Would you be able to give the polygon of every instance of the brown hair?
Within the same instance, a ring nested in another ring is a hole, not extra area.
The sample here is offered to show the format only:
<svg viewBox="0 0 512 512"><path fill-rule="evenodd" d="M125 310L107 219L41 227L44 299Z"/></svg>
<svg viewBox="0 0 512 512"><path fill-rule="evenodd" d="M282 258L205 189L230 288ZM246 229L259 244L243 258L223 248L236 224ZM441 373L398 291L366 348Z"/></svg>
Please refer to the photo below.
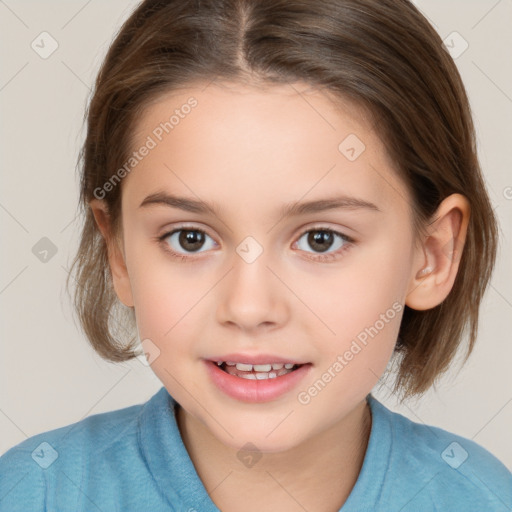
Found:
<svg viewBox="0 0 512 512"><path fill-rule="evenodd" d="M470 201L471 213L464 249L455 283L449 295L439 306L423 312L405 308L396 347L399 368L394 391L403 391L406 397L425 392L449 366L468 328L469 338L465 362L472 351L477 334L479 306L494 267L497 247L497 223L486 191L477 157L474 128L468 99L456 65L443 46L440 37L414 5L406 0L144 0L119 30L100 69L86 115L87 136L80 154L81 170L80 205L86 215L80 243L70 274L77 280L74 296L75 306L81 325L94 349L107 360L124 361L137 355L133 311L119 303L113 288L105 242L97 227L89 205L98 187L102 187L130 157L130 135L143 108L164 93L187 85L216 79L252 83L308 83L367 108L376 122L375 126L412 198L413 220L418 232L428 223L442 200L452 193L461 193ZM121 186L117 186L104 197L115 232L119 229Z"/></svg>

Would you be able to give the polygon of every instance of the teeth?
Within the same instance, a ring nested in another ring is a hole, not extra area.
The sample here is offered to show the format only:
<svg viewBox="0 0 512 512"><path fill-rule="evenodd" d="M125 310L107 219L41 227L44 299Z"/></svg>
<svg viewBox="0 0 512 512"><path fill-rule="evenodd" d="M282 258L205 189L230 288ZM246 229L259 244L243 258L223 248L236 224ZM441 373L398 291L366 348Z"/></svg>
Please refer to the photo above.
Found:
<svg viewBox="0 0 512 512"><path fill-rule="evenodd" d="M261 364L259 365L253 365L253 367L254 371L259 372L268 372L272 369L272 365L270 364Z"/></svg>
<svg viewBox="0 0 512 512"><path fill-rule="evenodd" d="M277 375L274 371L269 373L252 373L240 376L243 378L253 380L261 380L272 379L277 377Z"/></svg>
<svg viewBox="0 0 512 512"><path fill-rule="evenodd" d="M292 363L283 364L281 363L274 363L260 364L254 365L242 363L226 362L226 365L231 366L236 366L237 369L241 371L269 372L273 370L277 371L282 369L283 367L286 369L292 369L295 365ZM216 362L220 366L223 362Z"/></svg>
<svg viewBox="0 0 512 512"><path fill-rule="evenodd" d="M291 372L296 365L293 363L277 363L255 364L255 365L243 363L238 363L230 361L217 361L216 363L219 367L225 364L224 369L227 373L251 380L263 380L276 378ZM245 373L241 374L235 373L236 370Z"/></svg>
<svg viewBox="0 0 512 512"><path fill-rule="evenodd" d="M237 377L253 380L260 380L273 379L287 374L293 371L292 369L281 368L280 370L267 372L259 372L241 371L231 366L224 368L226 372L232 375L239 376Z"/></svg>

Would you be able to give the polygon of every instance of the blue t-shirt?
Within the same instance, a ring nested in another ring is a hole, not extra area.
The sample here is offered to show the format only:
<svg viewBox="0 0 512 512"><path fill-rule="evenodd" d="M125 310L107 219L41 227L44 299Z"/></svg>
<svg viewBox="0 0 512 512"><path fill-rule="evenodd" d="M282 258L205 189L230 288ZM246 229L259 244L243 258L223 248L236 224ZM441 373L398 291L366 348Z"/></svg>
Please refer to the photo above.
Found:
<svg viewBox="0 0 512 512"><path fill-rule="evenodd" d="M0 459L0 512L72 511L129 512L133 511L218 512L197 474L180 435L175 416L175 401L163 386L147 403L90 416L76 423L33 436L7 451ZM425 512L429 511L470 512L503 512L512 510L512 473L493 455L475 442L438 428L416 423L397 413L392 412L370 394L368 398L372 415L372 426L368 445L360 474L341 512ZM274 510L262 501L261 512Z"/></svg>

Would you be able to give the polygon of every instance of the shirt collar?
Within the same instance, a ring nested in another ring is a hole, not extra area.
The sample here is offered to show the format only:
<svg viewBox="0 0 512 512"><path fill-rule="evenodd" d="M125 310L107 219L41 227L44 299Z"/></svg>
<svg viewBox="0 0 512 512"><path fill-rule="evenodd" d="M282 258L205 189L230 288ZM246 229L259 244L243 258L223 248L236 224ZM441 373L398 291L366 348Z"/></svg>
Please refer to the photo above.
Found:
<svg viewBox="0 0 512 512"><path fill-rule="evenodd" d="M183 510L199 510L203 512L220 512L211 499L197 473L181 437L175 414L177 403L163 386L144 406L139 421L139 444L149 469L161 493L173 508L180 505ZM367 397L372 417L372 424L367 448L360 473L355 485L340 512L360 512L364 510L373 510L379 500L391 452L391 425L387 420L386 407L369 393Z"/></svg>
<svg viewBox="0 0 512 512"><path fill-rule="evenodd" d="M149 469L161 493L168 501L172 509L191 511L195 510L203 512L220 512L211 499L198 475L182 440L177 423L175 413L176 402L163 386L144 406L139 422L139 439L140 447Z"/></svg>

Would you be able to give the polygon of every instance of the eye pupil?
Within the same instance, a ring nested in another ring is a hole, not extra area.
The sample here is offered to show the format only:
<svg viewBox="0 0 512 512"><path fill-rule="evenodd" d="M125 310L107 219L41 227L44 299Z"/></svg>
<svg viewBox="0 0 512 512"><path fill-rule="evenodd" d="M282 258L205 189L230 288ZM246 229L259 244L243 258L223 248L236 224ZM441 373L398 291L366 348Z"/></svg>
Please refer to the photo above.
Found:
<svg viewBox="0 0 512 512"><path fill-rule="evenodd" d="M333 243L333 233L326 231L317 230L310 232L308 238L308 242L312 248L318 251L323 252L327 251Z"/></svg>
<svg viewBox="0 0 512 512"><path fill-rule="evenodd" d="M179 237L179 242L182 247L188 250L193 251L200 249L204 242L204 233L199 231L189 230L181 230Z"/></svg>

